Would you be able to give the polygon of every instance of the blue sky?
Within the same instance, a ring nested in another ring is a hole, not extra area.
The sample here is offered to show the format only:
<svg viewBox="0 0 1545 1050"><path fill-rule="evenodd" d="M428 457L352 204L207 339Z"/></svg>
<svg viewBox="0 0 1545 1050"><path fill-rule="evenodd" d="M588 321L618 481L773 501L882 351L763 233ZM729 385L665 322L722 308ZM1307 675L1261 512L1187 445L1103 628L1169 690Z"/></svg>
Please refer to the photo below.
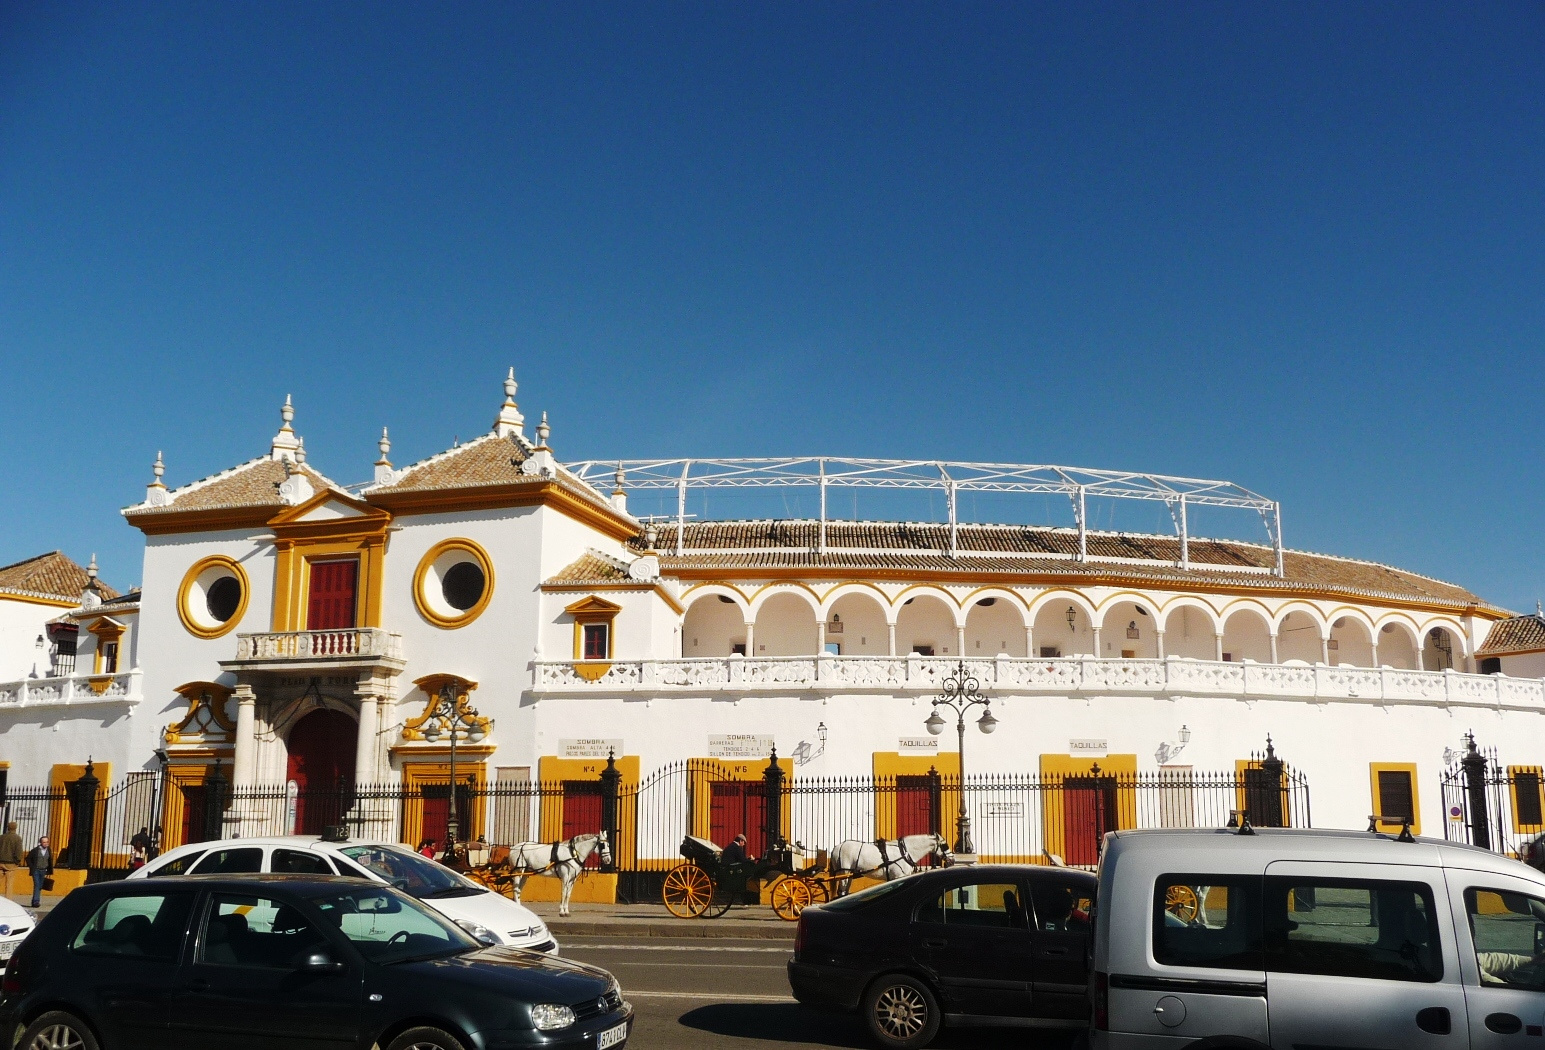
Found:
<svg viewBox="0 0 1545 1050"><path fill-rule="evenodd" d="M82 560L96 550L109 583L138 583L141 539L116 513L140 497L159 448L177 485L264 452L288 392L314 465L341 481L364 480L385 424L399 465L487 429L514 364L528 418L549 411L559 458L818 454L1060 463L1227 478L1282 501L1289 546L1380 560L1452 580L1516 609L1545 594L1540 406L1545 342L1545 9L1536 4L756 4L710 5L74 4L0 5L0 523L0 564L57 547Z"/></svg>

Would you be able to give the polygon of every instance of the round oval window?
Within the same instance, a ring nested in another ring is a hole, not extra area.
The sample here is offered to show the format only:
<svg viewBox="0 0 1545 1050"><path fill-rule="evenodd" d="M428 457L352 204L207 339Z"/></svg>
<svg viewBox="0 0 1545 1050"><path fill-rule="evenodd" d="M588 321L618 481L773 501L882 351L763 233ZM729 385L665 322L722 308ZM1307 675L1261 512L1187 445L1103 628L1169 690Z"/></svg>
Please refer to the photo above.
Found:
<svg viewBox="0 0 1545 1050"><path fill-rule="evenodd" d="M241 583L232 576L223 576L209 583L205 595L205 602L208 613L216 622L225 623L231 620L239 608L241 599Z"/></svg>
<svg viewBox="0 0 1545 1050"><path fill-rule="evenodd" d="M462 561L451 565L444 573L441 580L442 596L447 604L458 611L465 611L474 607L482 598L486 584L485 576L480 566L474 561Z"/></svg>

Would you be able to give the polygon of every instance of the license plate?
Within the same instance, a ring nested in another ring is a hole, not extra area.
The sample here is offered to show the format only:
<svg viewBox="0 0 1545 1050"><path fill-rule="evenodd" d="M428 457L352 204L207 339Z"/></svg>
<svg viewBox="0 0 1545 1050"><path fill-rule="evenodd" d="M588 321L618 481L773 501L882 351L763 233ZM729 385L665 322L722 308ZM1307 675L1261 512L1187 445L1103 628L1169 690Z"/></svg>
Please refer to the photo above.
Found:
<svg viewBox="0 0 1545 1050"><path fill-rule="evenodd" d="M13 941L8 942L0 942L0 960L8 960L19 942Z"/></svg>
<svg viewBox="0 0 1545 1050"><path fill-rule="evenodd" d="M629 1026L625 1023L597 1034L596 1050L602 1050L623 1044L626 1039Z"/></svg>

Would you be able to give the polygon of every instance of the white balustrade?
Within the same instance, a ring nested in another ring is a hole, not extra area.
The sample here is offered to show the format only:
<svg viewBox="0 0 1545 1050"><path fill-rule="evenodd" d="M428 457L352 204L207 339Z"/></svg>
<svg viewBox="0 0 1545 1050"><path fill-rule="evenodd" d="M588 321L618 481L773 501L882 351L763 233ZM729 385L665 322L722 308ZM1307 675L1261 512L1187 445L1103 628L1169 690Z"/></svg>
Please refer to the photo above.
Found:
<svg viewBox="0 0 1545 1050"><path fill-rule="evenodd" d="M19 680L0 684L0 711L22 707L81 706L106 703L136 704L142 699L140 670L107 675L77 675Z"/></svg>
<svg viewBox="0 0 1545 1050"><path fill-rule="evenodd" d="M352 660L376 658L402 660L402 636L377 628L357 628L352 629L238 634L236 661Z"/></svg>
<svg viewBox="0 0 1545 1050"><path fill-rule="evenodd" d="M1173 657L1165 659L1027 658L1001 656L964 662L983 690L1001 693L1053 695L1184 695L1444 704L1451 703L1545 708L1545 680L1390 668L1207 661ZM593 664L585 675L570 661L537 661L534 687L538 694L601 695L622 691L658 694L739 693L766 691L935 693L955 673L960 661L946 657L803 656L749 658L737 655L724 658L688 658L613 662L598 676Z"/></svg>

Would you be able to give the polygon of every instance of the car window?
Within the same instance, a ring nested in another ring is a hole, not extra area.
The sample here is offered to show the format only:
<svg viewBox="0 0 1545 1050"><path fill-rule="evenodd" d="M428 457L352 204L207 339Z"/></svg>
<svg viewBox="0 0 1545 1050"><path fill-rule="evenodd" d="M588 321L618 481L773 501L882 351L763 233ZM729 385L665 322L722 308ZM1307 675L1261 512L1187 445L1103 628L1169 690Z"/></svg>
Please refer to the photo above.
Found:
<svg viewBox="0 0 1545 1050"><path fill-rule="evenodd" d="M272 853L269 871L276 873L299 874L318 874L329 875L333 873L326 859L320 854L307 850L279 848Z"/></svg>
<svg viewBox="0 0 1545 1050"><path fill-rule="evenodd" d="M1082 887L1047 879L1031 879L1030 884L1036 929L1047 932L1089 932L1093 905L1092 891Z"/></svg>
<svg viewBox="0 0 1545 1050"><path fill-rule="evenodd" d="M1545 901L1535 897L1493 889L1470 888L1465 891L1466 908L1482 984L1545 991Z"/></svg>
<svg viewBox="0 0 1545 1050"><path fill-rule="evenodd" d="M187 873L191 866L204 856L205 850L195 850L171 860L155 868L147 873L146 877L178 876Z"/></svg>
<svg viewBox="0 0 1545 1050"><path fill-rule="evenodd" d="M262 849L258 847L212 849L192 870L192 874L236 874L257 873L261 872Z"/></svg>
<svg viewBox="0 0 1545 1050"><path fill-rule="evenodd" d="M359 887L340 893L323 894L311 898L312 905L369 960L383 964L458 954L482 947L479 943L442 916L416 901L377 887Z"/></svg>
<svg viewBox="0 0 1545 1050"><path fill-rule="evenodd" d="M823 905L823 911L848 911L864 907L899 891L910 888L915 884L904 878L877 884L839 898Z"/></svg>
<svg viewBox="0 0 1545 1050"><path fill-rule="evenodd" d="M483 892L482 888L467 881L447 867L408 851L382 846L352 846L339 850L343 855L375 873L390 885L421 899L461 896Z"/></svg>
<svg viewBox="0 0 1545 1050"><path fill-rule="evenodd" d="M1253 970L1264 970L1262 947L1261 881L1260 877L1223 875L1164 874L1156 880L1153 908L1153 948L1155 961L1164 965Z"/></svg>
<svg viewBox="0 0 1545 1050"><path fill-rule="evenodd" d="M1267 970L1355 978L1428 982L1439 981L1444 971L1432 888L1420 882L1350 879L1307 879L1296 877L1268 877L1265 881L1265 910L1267 917Z"/></svg>
<svg viewBox="0 0 1545 1050"><path fill-rule="evenodd" d="M80 954L121 956L174 962L179 958L194 895L191 891L162 894L125 895L111 898L100 906L77 933L71 944L71 950Z"/></svg>
<svg viewBox="0 0 1545 1050"><path fill-rule="evenodd" d="M307 954L326 946L326 938L294 905L263 896L221 893L213 896L204 919L199 951L199 961L208 965L249 967L272 969L296 969Z"/></svg>
<svg viewBox="0 0 1545 1050"><path fill-rule="evenodd" d="M917 908L914 919L921 923L994 928L1024 928L1025 922L1020 887L1015 882L974 882L949 888L930 900L926 900Z"/></svg>

